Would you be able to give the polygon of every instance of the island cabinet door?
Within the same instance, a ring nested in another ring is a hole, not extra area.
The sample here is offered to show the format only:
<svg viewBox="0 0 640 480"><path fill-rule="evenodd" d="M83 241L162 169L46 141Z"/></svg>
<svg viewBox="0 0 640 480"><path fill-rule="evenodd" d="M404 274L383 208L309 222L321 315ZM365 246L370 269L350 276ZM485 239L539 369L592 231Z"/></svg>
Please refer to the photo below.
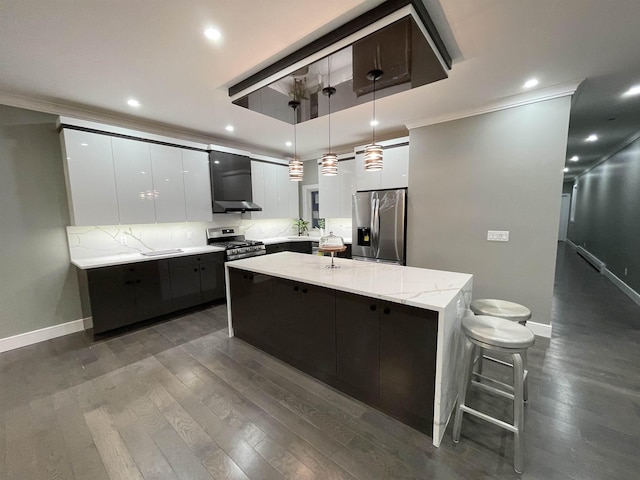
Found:
<svg viewBox="0 0 640 480"><path fill-rule="evenodd" d="M135 288L136 314L136 320L143 320L153 318L167 313L172 311L172 300L171 287L169 277L169 269L167 260L157 260L137 263L133 265L128 266L127 269L132 276L131 280Z"/></svg>
<svg viewBox="0 0 640 480"><path fill-rule="evenodd" d="M380 320L380 400L386 410L404 422L432 436L434 394L435 390L435 368L437 337L437 312L382 301Z"/></svg>
<svg viewBox="0 0 640 480"><path fill-rule="evenodd" d="M336 292L330 289L301 283L299 292L300 302L299 314L296 320L300 334L298 341L300 351L301 369L326 381L334 379L336 375L336 335L335 312L335 300Z"/></svg>
<svg viewBox="0 0 640 480"><path fill-rule="evenodd" d="M283 279L275 278L273 282L273 304L271 324L277 334L270 338L274 355L304 371L319 378L328 380L335 377L335 291L328 289Z"/></svg>
<svg viewBox="0 0 640 480"><path fill-rule="evenodd" d="M231 297L231 306L234 335L266 351L270 351L270 339L278 332L274 332L274 327L271 321L272 315L272 308L271 304L273 295L272 286L272 277L233 268L229 268L229 274Z"/></svg>
<svg viewBox="0 0 640 480"><path fill-rule="evenodd" d="M380 367L379 363L380 343L379 302L371 298L336 291L336 331L337 353L337 380L340 388L355 397L365 401L377 401L379 393L379 383Z"/></svg>

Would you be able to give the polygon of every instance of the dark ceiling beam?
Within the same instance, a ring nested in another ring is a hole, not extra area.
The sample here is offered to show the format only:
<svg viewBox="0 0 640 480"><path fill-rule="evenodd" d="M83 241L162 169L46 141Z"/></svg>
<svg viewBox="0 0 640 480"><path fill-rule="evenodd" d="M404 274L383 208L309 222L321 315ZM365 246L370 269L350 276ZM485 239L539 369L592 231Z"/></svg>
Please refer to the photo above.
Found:
<svg viewBox="0 0 640 480"><path fill-rule="evenodd" d="M229 97L233 96L267 78L316 53L357 32L396 11L408 5L412 5L435 44L442 58L449 69L451 69L452 63L451 57L425 7L421 0L389 0L317 39L229 88Z"/></svg>

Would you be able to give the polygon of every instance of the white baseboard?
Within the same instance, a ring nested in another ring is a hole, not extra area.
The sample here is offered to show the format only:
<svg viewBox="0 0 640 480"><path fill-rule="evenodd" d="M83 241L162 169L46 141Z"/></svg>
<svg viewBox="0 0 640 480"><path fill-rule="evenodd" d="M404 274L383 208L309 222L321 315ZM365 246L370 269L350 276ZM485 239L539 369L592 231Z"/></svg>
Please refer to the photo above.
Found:
<svg viewBox="0 0 640 480"><path fill-rule="evenodd" d="M527 321L526 326L537 336L547 338L551 338L552 330L552 325L543 324L535 322Z"/></svg>
<svg viewBox="0 0 640 480"><path fill-rule="evenodd" d="M606 264L590 252L583 248L584 247L579 246L576 250L579 255L581 256L592 265L601 273L604 273L604 270L606 270Z"/></svg>
<svg viewBox="0 0 640 480"><path fill-rule="evenodd" d="M0 353L23 347L55 338L85 330L85 323L88 319L79 319L72 321L36 330L0 339Z"/></svg>
<svg viewBox="0 0 640 480"><path fill-rule="evenodd" d="M602 272L602 274L615 284L617 287L637 304L640 305L640 294L634 290L622 280L614 274L609 270L605 268Z"/></svg>

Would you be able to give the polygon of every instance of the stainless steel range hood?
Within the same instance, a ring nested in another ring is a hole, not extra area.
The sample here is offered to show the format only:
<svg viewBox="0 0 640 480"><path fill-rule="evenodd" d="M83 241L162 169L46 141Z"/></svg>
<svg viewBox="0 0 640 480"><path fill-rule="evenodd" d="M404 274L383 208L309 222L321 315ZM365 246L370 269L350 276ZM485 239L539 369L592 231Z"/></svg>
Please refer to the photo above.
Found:
<svg viewBox="0 0 640 480"><path fill-rule="evenodd" d="M251 161L248 156L225 152L211 151L209 159L212 193L212 200L213 213L241 213L251 211L262 211L261 207L252 201Z"/></svg>

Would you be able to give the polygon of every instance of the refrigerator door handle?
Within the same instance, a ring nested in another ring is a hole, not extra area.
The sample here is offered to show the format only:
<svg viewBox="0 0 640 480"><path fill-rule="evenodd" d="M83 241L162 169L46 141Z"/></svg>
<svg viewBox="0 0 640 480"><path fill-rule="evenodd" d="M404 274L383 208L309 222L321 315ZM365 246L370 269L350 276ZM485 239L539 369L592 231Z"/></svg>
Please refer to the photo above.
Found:
<svg viewBox="0 0 640 480"><path fill-rule="evenodd" d="M376 191L374 202L374 209L372 217L373 228L372 231L373 242L375 251L375 258L379 257L380 244L379 239L380 241L380 200Z"/></svg>

